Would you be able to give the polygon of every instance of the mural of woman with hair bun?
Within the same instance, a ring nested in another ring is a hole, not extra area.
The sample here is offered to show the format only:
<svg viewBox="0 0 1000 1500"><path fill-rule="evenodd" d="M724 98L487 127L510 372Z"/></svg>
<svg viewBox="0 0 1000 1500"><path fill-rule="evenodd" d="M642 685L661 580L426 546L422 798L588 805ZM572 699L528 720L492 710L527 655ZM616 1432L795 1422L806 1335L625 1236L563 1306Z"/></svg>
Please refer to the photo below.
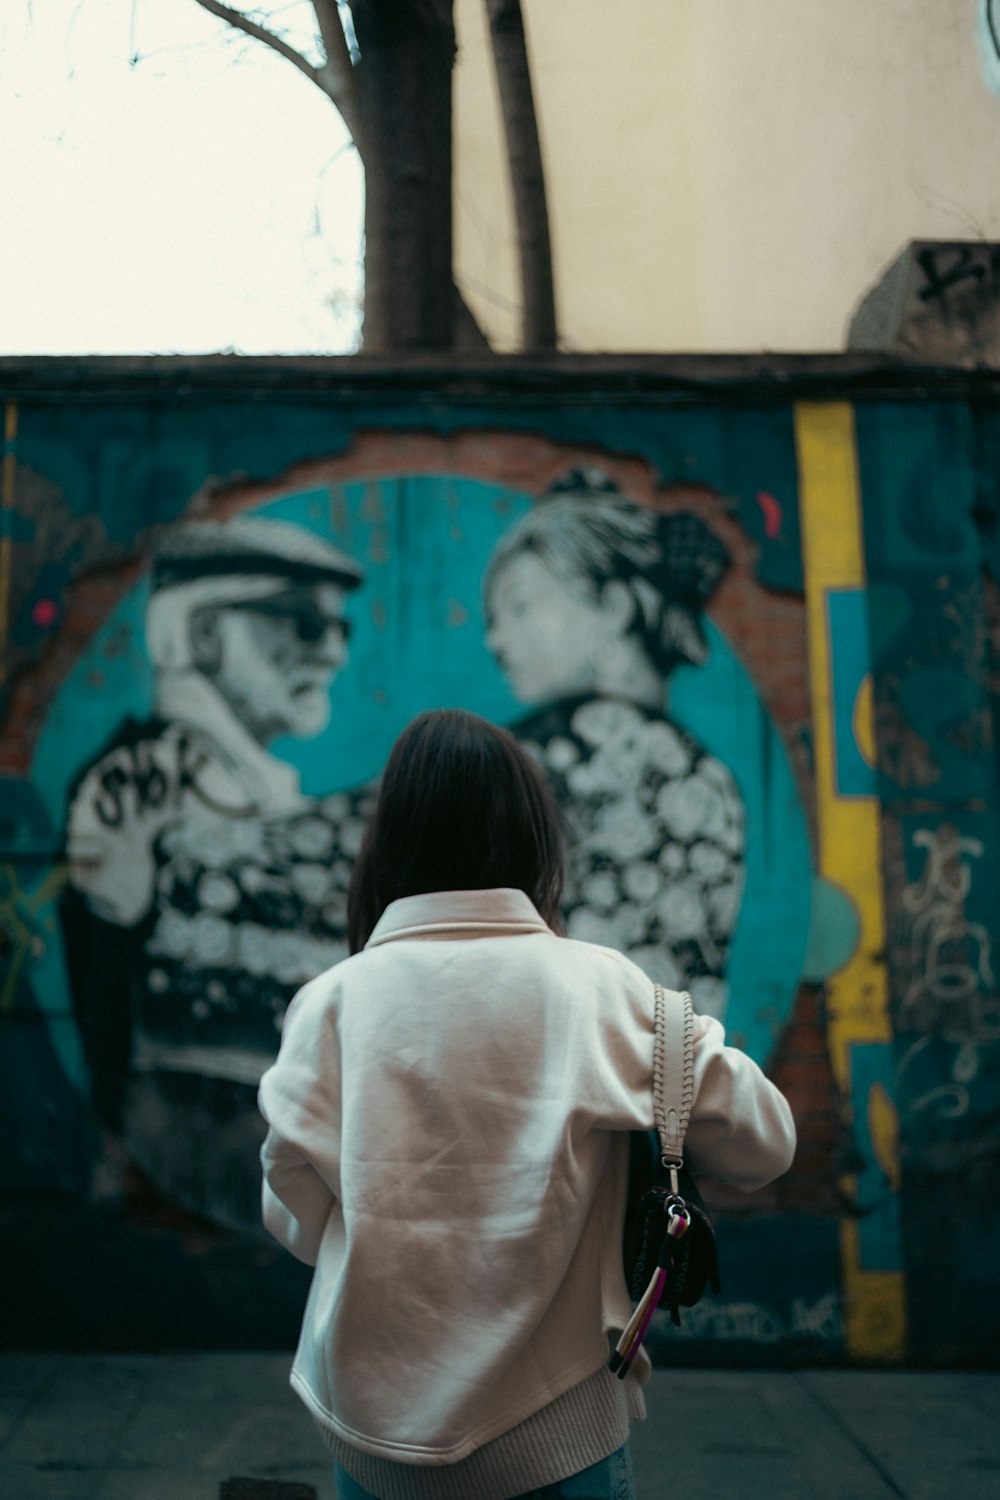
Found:
<svg viewBox="0 0 1000 1500"><path fill-rule="evenodd" d="M656 513L629 501L596 470L575 470L559 482L498 541L483 575L488 644L517 699L534 710L513 731L534 751L551 780L568 824L569 860L564 910L569 936L622 950L655 980L690 991L698 1010L723 1018L727 1004L726 963L741 904L745 872L744 803L730 770L669 716L666 707L670 675L681 664L702 666L709 652L700 616L731 562L723 543L691 512Z"/></svg>

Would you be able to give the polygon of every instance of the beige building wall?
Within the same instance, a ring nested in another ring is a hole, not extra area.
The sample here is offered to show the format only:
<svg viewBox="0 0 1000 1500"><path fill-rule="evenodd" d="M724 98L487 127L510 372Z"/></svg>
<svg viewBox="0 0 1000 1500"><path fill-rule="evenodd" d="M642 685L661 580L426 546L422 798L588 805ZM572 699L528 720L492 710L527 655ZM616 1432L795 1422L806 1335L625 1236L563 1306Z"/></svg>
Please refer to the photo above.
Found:
<svg viewBox="0 0 1000 1500"><path fill-rule="evenodd" d="M523 0L547 173L562 346L569 351L835 350L844 346L848 321L858 301L908 240L1000 238L1000 100L986 87L974 38L978 0L628 0ZM517 349L519 286L509 183L482 0L456 0L460 50L456 81L456 217L458 278L496 348Z"/></svg>

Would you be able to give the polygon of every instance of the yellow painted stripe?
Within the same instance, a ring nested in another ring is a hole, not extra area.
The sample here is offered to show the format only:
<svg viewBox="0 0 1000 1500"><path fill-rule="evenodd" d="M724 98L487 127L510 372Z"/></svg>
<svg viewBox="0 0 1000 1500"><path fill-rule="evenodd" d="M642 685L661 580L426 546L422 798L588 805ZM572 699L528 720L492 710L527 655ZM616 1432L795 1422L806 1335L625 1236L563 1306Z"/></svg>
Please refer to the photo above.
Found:
<svg viewBox="0 0 1000 1500"><path fill-rule="evenodd" d="M879 807L876 797L839 796L836 781L832 655L828 619L828 592L866 586L853 410L848 403L800 404L794 408L811 682L820 874L839 885L855 904L860 923L860 938L854 957L826 982L828 1042L835 1076L844 1102L851 1099L851 1047L857 1043L890 1041L882 888ZM862 1270L857 1221L844 1218L840 1238L847 1353L862 1361L894 1361L905 1357L905 1291L903 1273ZM856 731L860 744L875 742L871 695L863 694L858 699ZM843 1179L848 1202L855 1196L854 1178Z"/></svg>
<svg viewBox="0 0 1000 1500"><path fill-rule="evenodd" d="M18 416L18 403L8 401L5 412L4 435L5 443L3 459L2 484L0 488L0 504L3 514L3 524L0 533L0 682L6 681L7 673L7 647L10 624L10 592L12 549L11 525L14 502L16 464L14 446L17 434Z"/></svg>

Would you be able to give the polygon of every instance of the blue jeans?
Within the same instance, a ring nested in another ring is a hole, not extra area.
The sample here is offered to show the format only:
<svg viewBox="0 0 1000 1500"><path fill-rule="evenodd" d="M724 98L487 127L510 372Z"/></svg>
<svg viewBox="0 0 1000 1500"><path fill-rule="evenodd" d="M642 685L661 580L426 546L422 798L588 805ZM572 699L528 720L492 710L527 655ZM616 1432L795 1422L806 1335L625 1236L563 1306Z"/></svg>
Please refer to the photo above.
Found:
<svg viewBox="0 0 1000 1500"><path fill-rule="evenodd" d="M636 1500L633 1471L630 1452L627 1444L595 1465L552 1484L523 1493L515 1500ZM334 1464L337 1500L378 1500L347 1475L339 1464Z"/></svg>

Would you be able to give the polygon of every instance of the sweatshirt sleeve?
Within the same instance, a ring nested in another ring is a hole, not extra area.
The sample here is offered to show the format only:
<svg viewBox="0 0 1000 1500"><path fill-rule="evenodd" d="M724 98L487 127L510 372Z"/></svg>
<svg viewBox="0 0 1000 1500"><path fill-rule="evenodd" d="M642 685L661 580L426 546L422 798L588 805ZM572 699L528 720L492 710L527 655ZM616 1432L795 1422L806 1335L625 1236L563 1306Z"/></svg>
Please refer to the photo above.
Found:
<svg viewBox="0 0 1000 1500"><path fill-rule="evenodd" d="M297 994L286 1013L278 1059L262 1078L257 1101L269 1129L260 1153L263 1172L262 1215L265 1228L300 1261L315 1266L324 1231L339 1188L340 1104L340 1072L335 1020L322 992L315 981Z"/></svg>
<svg viewBox="0 0 1000 1500"><path fill-rule="evenodd" d="M696 1175L750 1192L781 1176L791 1165L796 1145L795 1125L787 1100L747 1054L726 1044L724 1028L715 1018L695 1014L693 1032L693 1105L684 1144L684 1160ZM653 1127L654 990L648 976L621 955L591 947L590 956L602 951L611 955L614 967L605 987L607 994L618 992L618 1004L607 1006L601 993L594 1013L599 1019L591 1055L601 1059L601 1068L585 1073L584 1097L595 1121L610 1129L647 1130ZM586 978L580 974L579 991L585 993ZM627 975L624 986L620 985L623 967Z"/></svg>
<svg viewBox="0 0 1000 1500"><path fill-rule="evenodd" d="M684 1146L685 1162L695 1174L748 1191L761 1187L783 1174L790 1167L797 1142L794 1121L787 1101L751 1058L738 1049L726 1045L723 1027L713 1018L696 1015L694 1031L694 1100Z"/></svg>

